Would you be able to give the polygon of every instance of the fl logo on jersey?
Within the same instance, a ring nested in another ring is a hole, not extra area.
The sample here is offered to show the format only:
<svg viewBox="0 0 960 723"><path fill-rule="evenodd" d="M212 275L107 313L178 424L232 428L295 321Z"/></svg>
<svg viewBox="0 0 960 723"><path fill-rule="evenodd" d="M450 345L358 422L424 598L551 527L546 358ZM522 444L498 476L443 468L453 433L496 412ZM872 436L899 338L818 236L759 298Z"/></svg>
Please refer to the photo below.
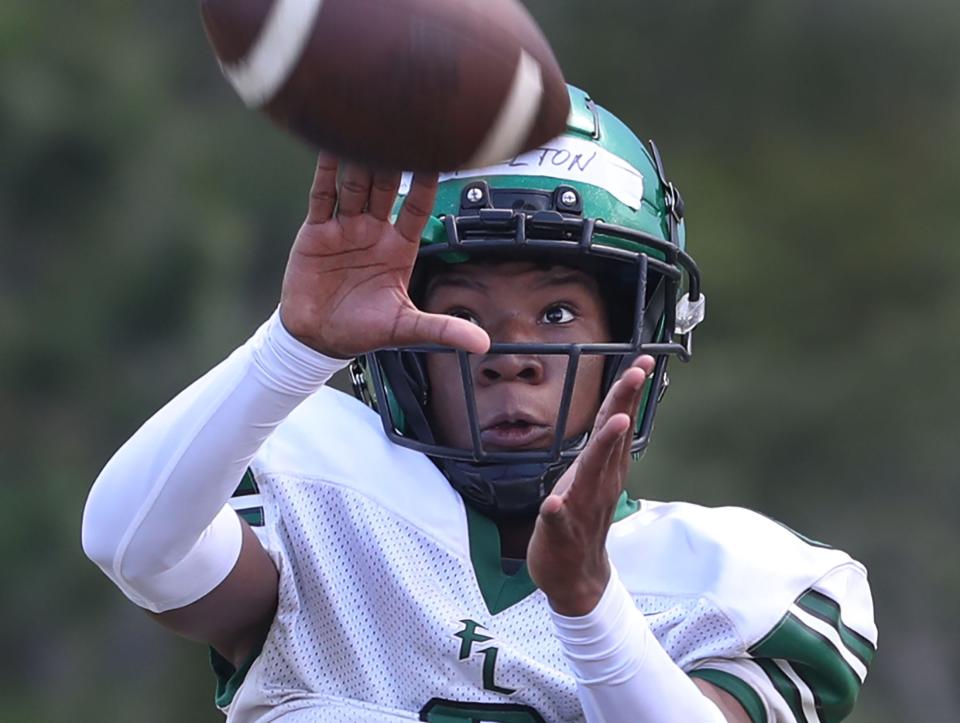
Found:
<svg viewBox="0 0 960 723"><path fill-rule="evenodd" d="M482 632L485 628L473 620L465 619L459 622L464 625L463 629L453 635L461 640L458 656L459 661L464 661L475 655L481 655L483 659L482 667L483 689L504 695L512 695L516 690L497 685L495 681L498 648L491 645L482 645L493 640L493 637Z"/></svg>

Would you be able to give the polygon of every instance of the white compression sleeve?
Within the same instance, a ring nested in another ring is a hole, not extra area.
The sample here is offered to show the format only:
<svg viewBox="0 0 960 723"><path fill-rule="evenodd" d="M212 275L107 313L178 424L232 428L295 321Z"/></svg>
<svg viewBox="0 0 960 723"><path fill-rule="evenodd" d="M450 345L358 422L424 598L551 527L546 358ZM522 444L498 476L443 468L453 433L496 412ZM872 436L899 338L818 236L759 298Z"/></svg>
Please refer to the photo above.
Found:
<svg viewBox="0 0 960 723"><path fill-rule="evenodd" d="M567 617L550 610L557 636L578 684L578 694L588 723L615 723L628 720L640 723L723 723L727 719L719 709L673 661L658 642L615 571L611 568L611 578L601 600L593 611L582 617Z"/></svg>
<svg viewBox="0 0 960 723"><path fill-rule="evenodd" d="M277 311L247 343L155 414L110 460L91 489L84 512L82 534L83 550L133 602L156 613L175 609L200 599L222 582L237 561L241 545L240 521L227 503L258 448L290 412L348 362L323 356L294 339L284 328Z"/></svg>

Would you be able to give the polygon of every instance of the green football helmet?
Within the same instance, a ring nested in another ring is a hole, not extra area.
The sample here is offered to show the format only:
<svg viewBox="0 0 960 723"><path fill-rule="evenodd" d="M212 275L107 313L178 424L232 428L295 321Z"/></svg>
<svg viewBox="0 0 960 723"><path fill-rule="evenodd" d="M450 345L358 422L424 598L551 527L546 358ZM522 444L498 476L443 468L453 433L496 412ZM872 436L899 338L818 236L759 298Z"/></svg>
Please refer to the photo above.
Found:
<svg viewBox="0 0 960 723"><path fill-rule="evenodd" d="M409 292L415 302L435 264L455 264L479 258L548 260L599 275L613 326L620 330L611 343L575 344L492 344L489 354L566 355L567 373L552 445L545 450L487 450L482 445L468 353L433 346L377 350L354 363L352 370L355 394L380 414L386 434L395 443L427 454L470 505L493 517L534 515L554 484L587 443L588 434L568 439L564 433L573 395L573 383L580 360L587 355L604 356L603 394L640 354L654 355L657 363L638 412L631 450L638 457L649 443L655 412L667 385L667 363L673 355L686 362L691 358L693 328L703 319L705 299L701 291L699 270L685 250L683 201L675 186L667 178L656 146L651 142L649 150L623 123L577 88L569 87L572 108L565 134L550 144L488 168L442 175L434 211L423 234ZM430 386L423 357L429 352L458 355L473 443L469 450L442 445L429 415ZM397 211L410 181L403 181Z"/></svg>

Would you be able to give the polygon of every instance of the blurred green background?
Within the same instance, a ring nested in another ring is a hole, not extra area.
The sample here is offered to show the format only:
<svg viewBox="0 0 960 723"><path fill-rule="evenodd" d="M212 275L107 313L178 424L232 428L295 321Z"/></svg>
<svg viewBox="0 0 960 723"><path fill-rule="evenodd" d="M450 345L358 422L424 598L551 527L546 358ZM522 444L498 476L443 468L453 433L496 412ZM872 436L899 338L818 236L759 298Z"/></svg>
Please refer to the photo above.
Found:
<svg viewBox="0 0 960 723"><path fill-rule="evenodd" d="M651 450L636 469L632 490L642 496L750 506L851 552L869 566L880 629L880 653L851 721L879 723L957 720L960 671L957 448L960 444L960 393L952 376L960 359L960 204L952 197L960 187L960 5L954 0L698 0L686 2L531 0L528 4L553 43L569 78L658 144L687 201L690 246L703 271L709 307L692 365L676 369ZM1 3L0 8L0 437L3 591L0 597L0 721L218 721L203 648L165 634L132 607L82 555L79 518L87 490L106 459L154 409L243 341L274 307L288 246L302 218L314 155L244 108L222 79L202 32L196 4L89 0L83 3Z"/></svg>

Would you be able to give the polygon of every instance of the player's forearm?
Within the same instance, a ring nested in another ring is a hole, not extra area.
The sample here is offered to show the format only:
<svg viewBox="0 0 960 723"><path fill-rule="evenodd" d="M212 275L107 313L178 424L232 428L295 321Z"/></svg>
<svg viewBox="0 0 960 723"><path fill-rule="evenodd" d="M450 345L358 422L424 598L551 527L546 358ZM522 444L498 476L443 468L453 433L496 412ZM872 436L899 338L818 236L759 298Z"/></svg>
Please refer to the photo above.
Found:
<svg viewBox="0 0 960 723"><path fill-rule="evenodd" d="M725 716L712 701L705 697L695 684L670 658L660 645L616 574L614 570L598 606L584 617L567 617L551 611L558 638L578 684L578 693L588 723L612 723L622 721L634 721L641 723L725 723Z"/></svg>
<svg viewBox="0 0 960 723"><path fill-rule="evenodd" d="M344 364L321 356L289 337L276 314L247 343L154 415L111 459L93 486L84 512L83 545L86 552L133 601L157 612L187 604L210 590L228 573L240 550L240 527L235 515L225 505L258 448L282 420Z"/></svg>

